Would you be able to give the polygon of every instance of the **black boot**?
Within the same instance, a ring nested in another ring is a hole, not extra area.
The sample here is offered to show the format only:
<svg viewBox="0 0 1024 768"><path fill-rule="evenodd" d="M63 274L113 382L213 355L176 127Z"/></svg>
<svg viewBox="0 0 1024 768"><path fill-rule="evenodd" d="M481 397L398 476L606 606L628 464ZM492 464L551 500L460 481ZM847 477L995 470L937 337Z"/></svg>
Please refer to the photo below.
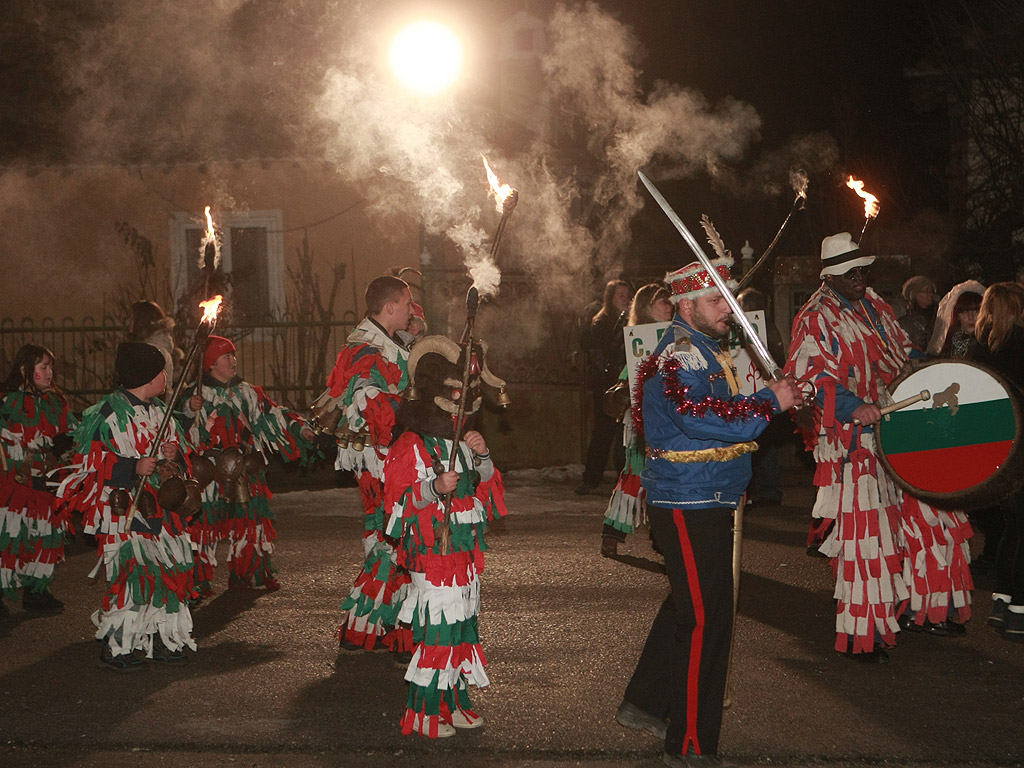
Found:
<svg viewBox="0 0 1024 768"><path fill-rule="evenodd" d="M166 663L172 665L179 665L186 664L190 661L181 650L173 651L168 648L163 642L158 632L153 635L153 644L152 657L153 661Z"/></svg>
<svg viewBox="0 0 1024 768"><path fill-rule="evenodd" d="M103 639L100 654L100 660L101 664L104 668L119 672L135 672L143 670L145 666L144 660L131 653L129 654L114 655L107 641Z"/></svg>
<svg viewBox="0 0 1024 768"><path fill-rule="evenodd" d="M33 613L46 614L60 614L64 609L64 603L53 596L48 589L37 593L26 589L23 594L23 607L25 611Z"/></svg>

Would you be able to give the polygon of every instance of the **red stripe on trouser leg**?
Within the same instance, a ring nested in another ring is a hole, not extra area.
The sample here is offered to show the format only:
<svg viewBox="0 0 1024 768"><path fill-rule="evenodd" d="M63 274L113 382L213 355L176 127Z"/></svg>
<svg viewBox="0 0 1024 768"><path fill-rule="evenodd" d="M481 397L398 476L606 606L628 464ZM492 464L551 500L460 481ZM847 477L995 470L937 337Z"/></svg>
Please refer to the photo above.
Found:
<svg viewBox="0 0 1024 768"><path fill-rule="evenodd" d="M686 692L687 732L684 738L682 754L686 754L691 743L696 753L701 754L697 731L699 692L699 678L705 626L705 612L696 563L693 551L682 510L674 509L673 516L679 535L680 545L687 573L687 578L694 610L695 624L691 640Z"/></svg>

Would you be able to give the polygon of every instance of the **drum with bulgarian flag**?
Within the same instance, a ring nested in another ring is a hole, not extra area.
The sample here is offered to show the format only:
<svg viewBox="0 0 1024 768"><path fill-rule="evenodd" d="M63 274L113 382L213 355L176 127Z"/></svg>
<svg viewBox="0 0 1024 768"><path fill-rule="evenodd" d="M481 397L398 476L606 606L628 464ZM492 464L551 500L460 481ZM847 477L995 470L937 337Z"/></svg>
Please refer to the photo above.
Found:
<svg viewBox="0 0 1024 768"><path fill-rule="evenodd" d="M1013 385L994 371L967 361L940 360L928 363L894 381L890 388L892 400L898 402L927 390L931 397L884 416L876 427L879 455L886 470L903 489L919 499L940 508L970 510L994 504L1024 486L1024 455L1019 446L1022 424L1019 394Z"/></svg>

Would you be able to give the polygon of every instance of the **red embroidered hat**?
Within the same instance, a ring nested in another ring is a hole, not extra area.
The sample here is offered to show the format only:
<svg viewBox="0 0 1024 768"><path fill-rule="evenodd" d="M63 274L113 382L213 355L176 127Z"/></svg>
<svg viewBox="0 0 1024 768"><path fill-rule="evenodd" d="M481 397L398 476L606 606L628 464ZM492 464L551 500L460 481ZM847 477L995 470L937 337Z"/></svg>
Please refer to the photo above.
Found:
<svg viewBox="0 0 1024 768"><path fill-rule="evenodd" d="M710 275L700 262L695 261L676 271L667 274L664 281L669 287L672 293L671 300L675 303L682 299L693 299L716 292L718 288ZM720 258L711 262L714 268L723 279L730 290L734 290L738 284L731 277L731 267L734 261L730 258Z"/></svg>
<svg viewBox="0 0 1024 768"><path fill-rule="evenodd" d="M231 340L221 336L211 335L207 339L203 363L204 370L210 370L215 362L222 356L228 353L235 352L236 348Z"/></svg>

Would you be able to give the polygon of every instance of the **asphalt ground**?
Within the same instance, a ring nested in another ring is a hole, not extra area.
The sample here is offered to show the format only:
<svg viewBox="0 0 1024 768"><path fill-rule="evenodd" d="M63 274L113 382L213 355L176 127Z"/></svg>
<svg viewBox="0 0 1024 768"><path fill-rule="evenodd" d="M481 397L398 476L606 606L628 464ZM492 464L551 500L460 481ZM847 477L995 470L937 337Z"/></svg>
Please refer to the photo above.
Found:
<svg viewBox="0 0 1024 768"><path fill-rule="evenodd" d="M630 536L616 560L599 557L600 525L609 482L594 496L576 496L572 471L511 473L506 486L510 516L492 526L483 585L481 630L491 686L471 694L486 727L437 741L401 734L399 724L407 693L402 672L385 652L339 656L334 636L340 605L361 561L359 497L356 488L292 491L275 496L279 536L275 562L284 588L273 594L227 592L223 565L217 571L218 594L193 610L198 651L184 668L151 665L128 676L100 668L90 617L100 602L103 588L87 578L96 554L79 540L59 568L53 592L68 604L60 616L33 617L16 606L0 628L0 766L297 766L523 766L541 768L581 765L659 766L661 745L649 736L617 726L613 715L667 584L644 530ZM967 637L900 636L889 665L857 664L833 652L834 607L829 563L804 551L813 491L808 469L790 462L784 472L785 505L747 511L730 706L724 714L721 755L739 765L804 766L999 766L1024 764L1024 647L987 628L991 583L979 577Z"/></svg>

